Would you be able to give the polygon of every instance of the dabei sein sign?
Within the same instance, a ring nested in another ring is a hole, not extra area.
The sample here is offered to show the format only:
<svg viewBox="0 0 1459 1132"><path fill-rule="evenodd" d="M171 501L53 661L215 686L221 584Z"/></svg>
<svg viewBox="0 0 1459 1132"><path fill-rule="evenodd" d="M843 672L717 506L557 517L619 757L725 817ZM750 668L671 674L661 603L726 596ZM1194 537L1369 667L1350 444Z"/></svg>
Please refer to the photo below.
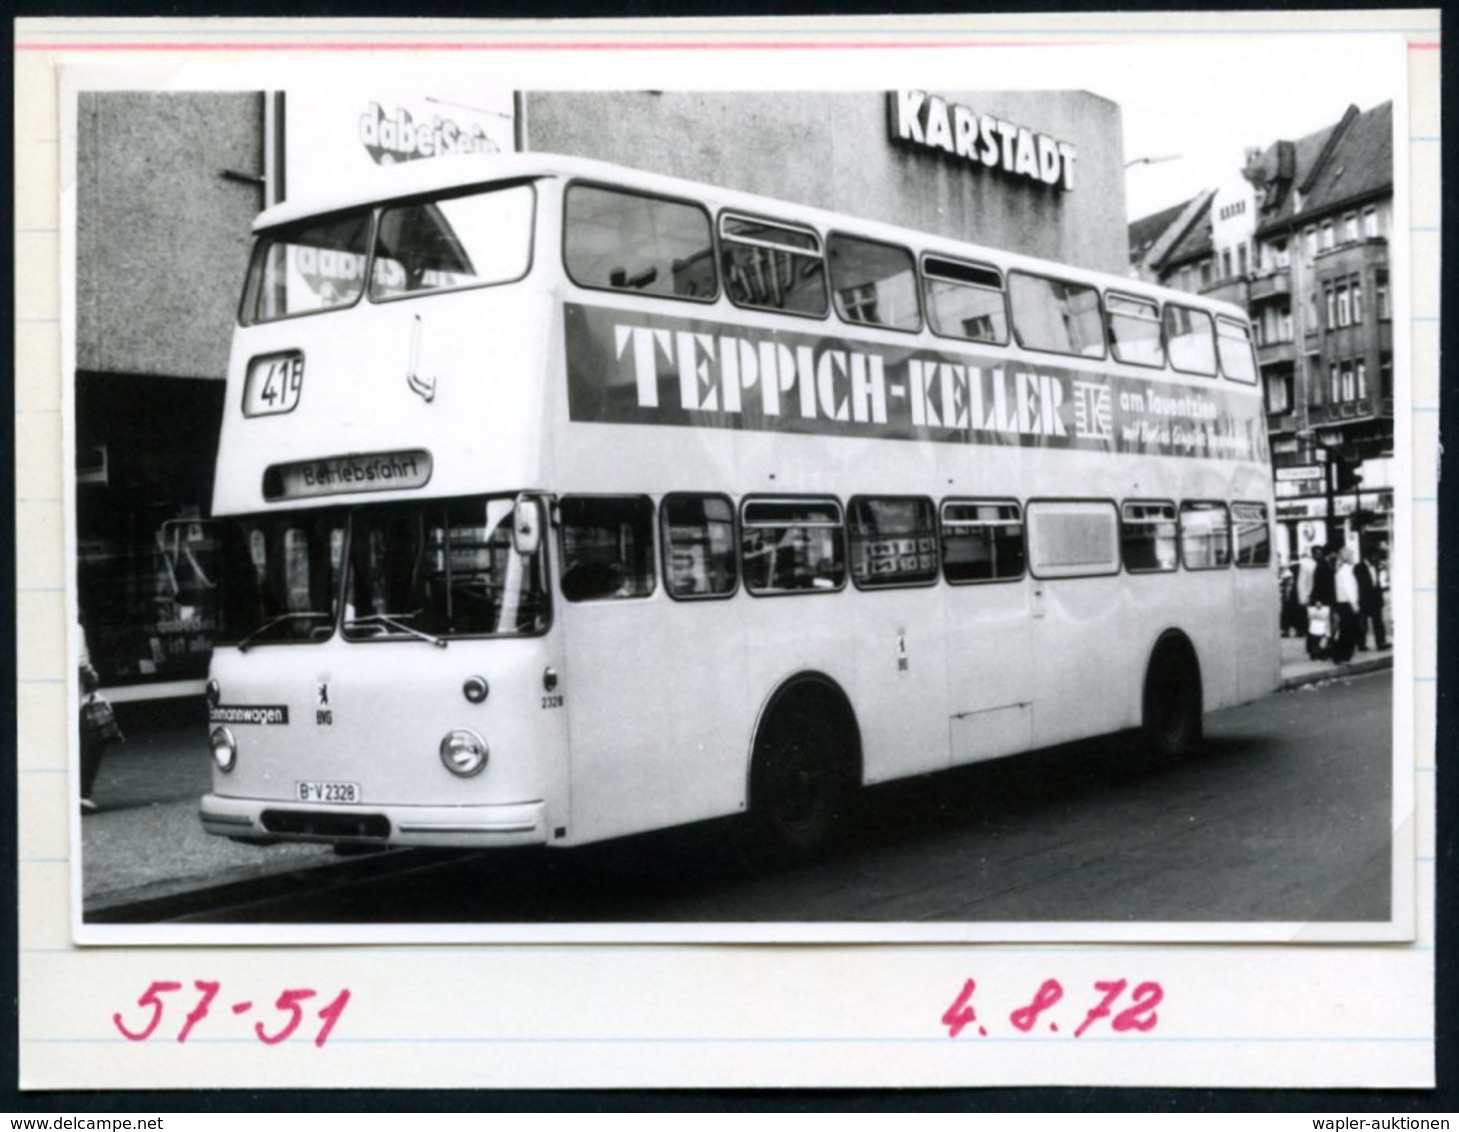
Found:
<svg viewBox="0 0 1459 1132"><path fill-rule="evenodd" d="M1205 387L1125 376L984 353L974 354L851 340L830 334L796 333L568 303L564 312L570 420L819 434L966 444L1054 448L1242 460L1267 460L1265 417L1260 398L1209 379Z"/></svg>
<svg viewBox="0 0 1459 1132"><path fill-rule="evenodd" d="M1074 187L1075 145L988 114L976 114L972 109L920 91L898 91L889 93L889 126L894 140L916 147L937 150L955 159L1068 191Z"/></svg>

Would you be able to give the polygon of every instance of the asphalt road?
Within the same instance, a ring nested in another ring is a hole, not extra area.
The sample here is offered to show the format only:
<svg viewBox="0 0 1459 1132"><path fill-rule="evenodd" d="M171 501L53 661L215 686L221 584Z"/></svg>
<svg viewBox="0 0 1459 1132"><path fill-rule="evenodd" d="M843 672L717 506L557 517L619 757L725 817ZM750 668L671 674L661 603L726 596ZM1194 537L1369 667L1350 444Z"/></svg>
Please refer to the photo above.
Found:
<svg viewBox="0 0 1459 1132"><path fill-rule="evenodd" d="M1095 921L1123 922L1380 921L1389 917L1392 679L1383 672L1311 686L1206 717L1207 752L1191 760L1163 762L1141 752L1129 737L1110 737L865 791L859 819L845 845L818 863L779 870L760 862L734 822L720 822L577 849L458 854L391 854L359 862L345 875L327 869L263 899L195 912L185 919L218 923L924 922Z"/></svg>

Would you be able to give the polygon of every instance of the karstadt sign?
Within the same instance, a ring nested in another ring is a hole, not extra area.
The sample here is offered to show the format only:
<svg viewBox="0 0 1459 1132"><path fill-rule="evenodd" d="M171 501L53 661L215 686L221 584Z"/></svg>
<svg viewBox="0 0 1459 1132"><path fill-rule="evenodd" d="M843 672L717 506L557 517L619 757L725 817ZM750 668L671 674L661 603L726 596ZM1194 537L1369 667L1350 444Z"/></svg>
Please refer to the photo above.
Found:
<svg viewBox="0 0 1459 1132"><path fill-rule="evenodd" d="M1074 145L1016 123L985 114L925 92L912 90L889 92L889 126L893 140L917 148L941 151L952 159L1066 191L1074 189L1074 172L1077 153Z"/></svg>

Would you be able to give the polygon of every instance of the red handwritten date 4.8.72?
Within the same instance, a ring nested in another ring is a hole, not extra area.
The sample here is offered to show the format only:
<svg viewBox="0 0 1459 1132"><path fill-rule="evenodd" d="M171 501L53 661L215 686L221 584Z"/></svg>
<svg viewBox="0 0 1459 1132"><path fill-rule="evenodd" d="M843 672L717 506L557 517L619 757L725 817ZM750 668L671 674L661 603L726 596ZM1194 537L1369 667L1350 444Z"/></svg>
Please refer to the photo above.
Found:
<svg viewBox="0 0 1459 1132"><path fill-rule="evenodd" d="M1164 993L1160 984L1147 981L1135 986L1122 1009L1115 1010L1128 986L1126 979L1094 982L1093 991L1100 996L1097 1001L1091 998L1082 1021L1072 1033L1078 1039L1103 1019L1111 1017L1110 1028L1117 1032L1150 1032L1159 1022L1155 1008L1163 1001ZM1058 1021L1049 1013L1065 996L1064 988L1058 980L1050 978L1044 981L1028 1004L1012 1011L1008 1017L1009 1023L1024 1034L1031 1033L1042 1019L1050 1032L1059 1032ZM951 1038L956 1038L967 1028L976 1024L976 1033L988 1037L988 1029L979 1022L973 999L978 984L969 977L958 995L943 1013L941 1020Z"/></svg>
<svg viewBox="0 0 1459 1132"><path fill-rule="evenodd" d="M315 989L284 989L271 1008L280 1015L277 1027L266 1026L263 1021L255 1022L254 1031L259 1041L267 1045L276 1045L290 1038L304 1021L305 1011L300 1004L316 997ZM141 1042L150 1039L161 1024L165 1008L162 996L182 989L182 983L173 981L153 981L137 1001L137 1006L151 1014L143 1017L141 1027L134 1030L124 1020L121 1013L113 1013L113 1022L123 1037L130 1041ZM178 1043L186 1042L194 1027L204 1019L221 990L221 984L215 981L195 980L193 985L200 996L192 1010L187 1014L176 1037ZM315 1013L322 1023L314 1038L315 1047L323 1048L350 999L350 990L344 989ZM228 1004L234 1016L247 1014L255 1008L253 1002L247 999Z"/></svg>

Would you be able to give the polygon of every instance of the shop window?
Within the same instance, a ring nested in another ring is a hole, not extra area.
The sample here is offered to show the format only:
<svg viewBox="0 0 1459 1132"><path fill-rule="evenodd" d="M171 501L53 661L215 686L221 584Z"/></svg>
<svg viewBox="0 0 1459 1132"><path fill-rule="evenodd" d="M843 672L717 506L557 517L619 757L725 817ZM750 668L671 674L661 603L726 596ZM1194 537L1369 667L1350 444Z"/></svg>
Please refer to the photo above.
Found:
<svg viewBox="0 0 1459 1132"><path fill-rule="evenodd" d="M847 511L852 577L857 587L862 589L932 584L937 578L937 562L934 508L931 499L916 497L856 497L850 501Z"/></svg>
<svg viewBox="0 0 1459 1132"><path fill-rule="evenodd" d="M652 593L655 583L653 543L653 503L645 496L565 496L559 504L562 572L560 582L563 596L573 603L645 597Z"/></svg>
<svg viewBox="0 0 1459 1132"><path fill-rule="evenodd" d="M921 327L921 319L917 296L914 260L911 252L902 247L841 235L827 238L832 287L837 314L846 322L914 331Z"/></svg>
<svg viewBox="0 0 1459 1132"><path fill-rule="evenodd" d="M721 261L727 295L737 306L775 310L819 318L827 314L828 302L825 268L819 236L815 232L755 218L725 215L720 219Z"/></svg>
<svg viewBox="0 0 1459 1132"><path fill-rule="evenodd" d="M1125 569L1132 573L1175 571L1178 564L1178 527L1175 503L1163 502L1126 502L1121 508L1121 548Z"/></svg>
<svg viewBox="0 0 1459 1132"><path fill-rule="evenodd" d="M1093 287L1057 279L1012 272L1008 275L1014 330L1021 345L1027 348L1094 358L1105 357L1105 348L1098 290Z"/></svg>
<svg viewBox="0 0 1459 1132"><path fill-rule="evenodd" d="M1002 278L994 268L929 256L923 260L923 285L929 322L934 333L948 337L1004 345L1008 340L1008 322Z"/></svg>
<svg viewBox="0 0 1459 1132"><path fill-rule="evenodd" d="M734 593L737 587L737 560L735 552L733 504L726 496L714 495L674 494L664 497L660 511L666 588L672 597L683 599L723 597Z"/></svg>
<svg viewBox="0 0 1459 1132"><path fill-rule="evenodd" d="M741 526L741 557L746 589L758 596L792 593L832 592L845 587L846 560L840 503L830 499L786 499L764 498L749 500L743 506Z"/></svg>
<svg viewBox="0 0 1459 1132"><path fill-rule="evenodd" d="M1021 511L1018 503L994 501L950 501L943 502L941 513L941 541L944 578L953 584L1015 580L1025 574L1024 530Z"/></svg>
<svg viewBox="0 0 1459 1132"><path fill-rule="evenodd" d="M1218 502L1188 501L1181 504L1180 519L1181 557L1186 568L1191 570L1224 568L1231 564L1230 525L1226 504Z"/></svg>
<svg viewBox="0 0 1459 1132"><path fill-rule="evenodd" d="M1143 366L1162 367L1165 361L1158 305L1153 301L1111 294L1106 297L1106 315L1109 340L1116 360Z"/></svg>
<svg viewBox="0 0 1459 1132"><path fill-rule="evenodd" d="M1237 502L1233 504L1232 511L1236 541L1236 564L1242 567L1262 567L1270 564L1272 539L1267 507L1262 503Z"/></svg>
<svg viewBox="0 0 1459 1132"><path fill-rule="evenodd" d="M653 197L620 190L578 184L570 186L566 196L564 258L568 274L579 286L708 302L718 297L710 221L704 209L696 204Z"/></svg>
<svg viewBox="0 0 1459 1132"><path fill-rule="evenodd" d="M1166 342L1171 366L1181 372L1214 377L1217 368L1213 321L1207 312L1168 303L1164 309L1163 320Z"/></svg>
<svg viewBox="0 0 1459 1132"><path fill-rule="evenodd" d="M1027 512L1030 569L1036 578L1061 578L1109 575L1117 573L1121 566L1118 513L1113 502L1048 500L1029 502Z"/></svg>

